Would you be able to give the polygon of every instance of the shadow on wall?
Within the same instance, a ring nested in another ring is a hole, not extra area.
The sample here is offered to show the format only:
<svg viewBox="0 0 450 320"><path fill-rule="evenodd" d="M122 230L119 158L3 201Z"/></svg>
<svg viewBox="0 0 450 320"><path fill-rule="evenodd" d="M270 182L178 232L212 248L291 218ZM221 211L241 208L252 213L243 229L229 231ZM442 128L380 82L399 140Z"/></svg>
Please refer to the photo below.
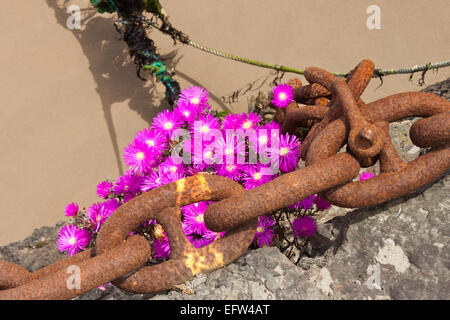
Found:
<svg viewBox="0 0 450 320"><path fill-rule="evenodd" d="M155 83L151 75L145 76L151 81L143 81L137 78L135 65L130 60L126 44L119 40L119 36L114 27L112 20L101 17L95 17L96 10L92 8L82 9L82 16L83 30L70 30L66 27L68 0L47 0L47 4L54 12L57 22L77 39L83 51L89 62L89 68L97 85L96 90L100 98L111 141L115 154L117 164L120 174L123 174L121 163L121 153L118 146L117 137L112 116L112 104L129 99L129 107L140 115L142 119L150 125L154 116L163 109L170 107L164 98L164 92L156 92ZM172 58L177 52L168 54ZM170 60L167 67L172 68Z"/></svg>

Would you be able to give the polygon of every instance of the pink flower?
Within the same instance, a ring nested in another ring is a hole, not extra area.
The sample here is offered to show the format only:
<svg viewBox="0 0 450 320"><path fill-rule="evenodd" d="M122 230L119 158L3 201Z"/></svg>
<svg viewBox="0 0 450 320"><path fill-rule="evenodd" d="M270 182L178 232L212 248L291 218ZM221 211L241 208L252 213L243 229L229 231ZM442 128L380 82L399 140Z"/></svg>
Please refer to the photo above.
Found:
<svg viewBox="0 0 450 320"><path fill-rule="evenodd" d="M374 176L375 178L375 174L371 173L372 172L365 171L360 174L360 181L362 181L373 178Z"/></svg>
<svg viewBox="0 0 450 320"><path fill-rule="evenodd" d="M186 175L186 166L182 163L176 163L171 156L159 165L159 171L162 173L176 173L180 175L181 177L185 177Z"/></svg>
<svg viewBox="0 0 450 320"><path fill-rule="evenodd" d="M241 124L241 116L238 114L227 114L223 120L222 121L222 128L225 130L235 130L239 128Z"/></svg>
<svg viewBox="0 0 450 320"><path fill-rule="evenodd" d="M258 124L262 119L261 118L258 114L251 112L247 113L243 113L240 115L239 122L239 128L244 129L242 130L256 129Z"/></svg>
<svg viewBox="0 0 450 320"><path fill-rule="evenodd" d="M318 210L322 211L323 210L329 209L331 206L331 204L327 201L324 199L323 199L317 195L316 195L314 199L314 201L316 205Z"/></svg>
<svg viewBox="0 0 450 320"><path fill-rule="evenodd" d="M85 250L85 247L89 244L90 238L89 232L87 230L81 229L74 225L65 225L60 229L57 242L58 248L60 252L66 252L70 256L74 255L80 251Z"/></svg>
<svg viewBox="0 0 450 320"><path fill-rule="evenodd" d="M78 204L74 202L73 202L69 204L68 204L65 209L65 216L71 216L69 217L76 216L78 214L79 208Z"/></svg>
<svg viewBox="0 0 450 320"><path fill-rule="evenodd" d="M292 229L295 237L299 238L297 237L307 238L313 235L317 230L317 226L315 221L312 217L308 216L304 216L306 217L300 217L294 220L292 224Z"/></svg>
<svg viewBox="0 0 450 320"><path fill-rule="evenodd" d="M208 206L209 202L205 202L201 202L189 205L182 207L183 219L182 225L184 230L186 234L191 234L195 233L201 235L208 231L204 222L204 214Z"/></svg>
<svg viewBox="0 0 450 320"><path fill-rule="evenodd" d="M143 173L150 169L158 163L158 157L154 151L153 153L146 143L139 139L136 139L130 144L124 150L124 158L126 165L130 167L129 170L135 173Z"/></svg>
<svg viewBox="0 0 450 320"><path fill-rule="evenodd" d="M153 189L157 188L161 186L175 181L183 178L184 176L185 175L170 171L166 172L162 172L162 171L157 172L152 170L145 179L142 185L141 190L142 192L146 192Z"/></svg>
<svg viewBox="0 0 450 320"><path fill-rule="evenodd" d="M151 151L156 155L160 155L168 146L167 141L167 137L162 133L158 131L147 128L140 131L136 134L136 136L135 140L140 140L146 144L150 150Z"/></svg>
<svg viewBox="0 0 450 320"><path fill-rule="evenodd" d="M248 190L254 188L274 179L277 176L268 174L270 169L269 167L262 165L258 163L257 165L247 165L244 169L244 177L242 178L244 187Z"/></svg>
<svg viewBox="0 0 450 320"><path fill-rule="evenodd" d="M314 204L315 197L314 195L307 198L293 204L294 205L289 206L289 208L292 208L298 210L304 209L302 210L308 210L312 208Z"/></svg>
<svg viewBox="0 0 450 320"><path fill-rule="evenodd" d="M169 110L165 110L161 112L154 118L152 128L170 138L176 129L180 128L184 125L184 121L180 118L179 114Z"/></svg>
<svg viewBox="0 0 450 320"><path fill-rule="evenodd" d="M116 199L112 198L102 203L95 203L85 211L94 225L94 232L98 232L100 228L106 220L120 205Z"/></svg>
<svg viewBox="0 0 450 320"><path fill-rule="evenodd" d="M273 228L272 228L275 223L275 219L269 216L262 216L258 217L258 221L257 228L254 239L257 243L259 247L268 246L273 242L273 239L275 234Z"/></svg>
<svg viewBox="0 0 450 320"><path fill-rule="evenodd" d="M245 141L236 135L227 133L226 138L222 137L210 144L211 148L217 152L216 164L241 164L245 163L247 153L246 148ZM222 154L222 159L219 158Z"/></svg>
<svg viewBox="0 0 450 320"><path fill-rule="evenodd" d="M272 141L279 143L280 138L279 129L275 125L267 124L255 130L256 135L249 138L249 147L252 152L256 152L260 155L269 151L272 145Z"/></svg>
<svg viewBox="0 0 450 320"><path fill-rule="evenodd" d="M294 135L290 136L288 132L284 135L280 135L280 139L279 148L270 148L270 155L271 161L275 162L279 161L279 167L280 171L287 173L296 169L300 158L300 142Z"/></svg>
<svg viewBox="0 0 450 320"><path fill-rule="evenodd" d="M191 103L187 100L179 100L177 106L174 110L179 116L181 118L189 124L191 124L196 118L199 112L199 108L195 105Z"/></svg>
<svg viewBox="0 0 450 320"><path fill-rule="evenodd" d="M112 190L113 185L111 182L107 181L102 181L104 182L100 182L97 186L97 195L101 198L106 199L110 194Z"/></svg>
<svg viewBox="0 0 450 320"><path fill-rule="evenodd" d="M156 238L153 244L154 258L166 259L170 258L170 246L168 238L167 237L161 240L157 239Z"/></svg>
<svg viewBox="0 0 450 320"><path fill-rule="evenodd" d="M197 135L200 137L206 137L205 139L209 140L213 130L219 130L220 128L220 123L218 119L212 115L210 114L206 114L208 115L200 115L197 119L197 120L193 122L193 125L191 125L191 132L195 135L193 136Z"/></svg>
<svg viewBox="0 0 450 320"><path fill-rule="evenodd" d="M142 176L127 172L123 175L119 177L114 186L113 190L116 195L121 195L124 197L124 201L126 202L137 195L141 191L141 187L144 181L144 177Z"/></svg>
<svg viewBox="0 0 450 320"><path fill-rule="evenodd" d="M206 238L202 236L196 235L198 234L194 234L192 235L188 235L187 237L189 241L194 247L198 249L208 245L213 242L214 242L215 239L213 238Z"/></svg>
<svg viewBox="0 0 450 320"><path fill-rule="evenodd" d="M273 100L271 100L271 103L275 105L276 107L281 108L285 108L289 103L293 101L294 92L291 86L290 86L286 84L281 84L273 88Z"/></svg>
<svg viewBox="0 0 450 320"><path fill-rule="evenodd" d="M215 168L218 176L219 175L231 179L235 181L239 181L244 175L244 170L245 166L241 164L230 164L224 163L222 164L216 165Z"/></svg>
<svg viewBox="0 0 450 320"><path fill-rule="evenodd" d="M179 97L179 101L183 101L183 100L187 101L194 106L198 108L201 110L205 108L208 108L208 104L209 94L204 88L196 86L192 86L188 88L183 90L182 90Z"/></svg>

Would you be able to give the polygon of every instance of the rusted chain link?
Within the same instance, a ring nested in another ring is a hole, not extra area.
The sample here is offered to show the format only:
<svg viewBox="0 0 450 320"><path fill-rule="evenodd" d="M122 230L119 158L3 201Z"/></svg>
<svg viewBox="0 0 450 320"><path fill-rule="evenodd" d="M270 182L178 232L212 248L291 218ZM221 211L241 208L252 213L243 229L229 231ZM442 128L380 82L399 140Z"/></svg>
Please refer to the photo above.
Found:
<svg viewBox="0 0 450 320"><path fill-rule="evenodd" d="M171 288L193 278L196 274L210 272L236 260L247 250L255 235L257 217L288 206L317 192L331 203L343 207L357 208L375 205L404 195L433 181L450 168L450 103L444 99L429 93L416 92L396 94L367 104L360 99L376 68L370 60L362 60L345 80L317 67L306 68L305 75L310 84L303 87L300 81L290 81L295 91L294 100L286 109L278 109L275 118L280 124L283 132L292 132L299 126L313 127L302 144L301 155L306 161L306 167L284 175L246 192L239 184L221 176L198 174L151 190L125 203L109 217L98 234L96 247L31 273L18 265L0 261L0 289L0 299L70 299L109 281L127 291L138 293L153 293ZM227 231L227 236L199 249L192 246L186 238L181 226L180 207L202 201L217 201L205 211L204 220L207 228L213 231ZM146 240L137 236L127 239L128 235L143 222L155 218L164 228L170 241L171 256L168 261L152 266L144 266L150 257L150 249ZM389 135L389 123L411 116L424 117L410 128L410 139L418 146L432 149L411 162L405 162L395 150ZM81 288L68 290L66 268L74 264L81 269ZM352 181L358 174L361 167L371 166L380 160L380 175L364 181ZM346 152L337 153L346 144ZM296 102L310 105L299 106Z"/></svg>

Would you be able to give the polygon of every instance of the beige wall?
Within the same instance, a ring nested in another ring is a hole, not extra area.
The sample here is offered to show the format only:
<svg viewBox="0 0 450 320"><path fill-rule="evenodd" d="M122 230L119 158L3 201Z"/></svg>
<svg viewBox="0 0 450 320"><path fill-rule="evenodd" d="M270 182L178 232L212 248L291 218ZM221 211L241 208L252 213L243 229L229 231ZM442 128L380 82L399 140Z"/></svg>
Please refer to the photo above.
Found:
<svg viewBox="0 0 450 320"><path fill-rule="evenodd" d="M55 0L25 1L3 0L0 15L0 71L1 114L0 119L0 216L0 245L21 239L34 229L64 219L64 207L69 202L77 200L82 207L96 201L95 188L97 183L105 178L116 178L124 168L121 158L122 150L137 131L146 126L160 109L164 91L162 85L142 82L136 78L134 66L127 62L126 46L117 39L110 15L92 16L93 10L83 11L83 29L71 31L64 26L67 16L64 8L73 3L89 9L88 0L64 2ZM301 68L314 65L336 72L346 72L364 58L370 58L381 68L401 67L450 59L449 0L381 0L377 1L355 0L280 0L276 1L262 0L162 0L174 26L184 31L193 40L214 48L263 61ZM214 106L238 112L246 110L248 94L232 105L221 103L219 97L228 95L252 81L270 75L270 70L237 63L206 54L190 47L172 45L172 41L157 31L150 34L164 55L175 50L177 78L183 87L193 84L204 86L212 93ZM383 87L377 89L379 82L373 81L362 97L368 101L394 93L421 89L416 84L407 81L408 75L386 77ZM367 30L366 25L366 7L377 3L381 8L381 30ZM450 77L450 67L436 73L428 72L426 79L428 84Z"/></svg>

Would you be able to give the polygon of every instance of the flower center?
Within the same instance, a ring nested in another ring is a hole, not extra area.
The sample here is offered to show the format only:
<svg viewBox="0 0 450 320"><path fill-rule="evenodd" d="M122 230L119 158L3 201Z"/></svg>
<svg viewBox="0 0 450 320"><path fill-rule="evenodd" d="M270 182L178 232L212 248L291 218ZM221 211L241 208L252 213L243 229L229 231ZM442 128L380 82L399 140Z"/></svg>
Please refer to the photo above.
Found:
<svg viewBox="0 0 450 320"><path fill-rule="evenodd" d="M189 111L185 111L184 114L185 117L189 117L190 116L190 112Z"/></svg>
<svg viewBox="0 0 450 320"><path fill-rule="evenodd" d="M171 172L173 173L177 171L177 167L175 166L171 166L170 169Z"/></svg>
<svg viewBox="0 0 450 320"><path fill-rule="evenodd" d="M278 98L281 100L286 100L287 96L286 93L282 92L280 94L279 92Z"/></svg>
<svg viewBox="0 0 450 320"><path fill-rule="evenodd" d="M206 159L207 158L211 159L212 157L212 151L208 151L204 153Z"/></svg>
<svg viewBox="0 0 450 320"><path fill-rule="evenodd" d="M280 155L283 156L284 156L289 153L289 149L284 147L283 146L280 150Z"/></svg>
<svg viewBox="0 0 450 320"><path fill-rule="evenodd" d="M209 127L205 125L204 124L201 128L201 132L204 133L210 132L209 131Z"/></svg>
<svg viewBox="0 0 450 320"><path fill-rule="evenodd" d="M247 129L251 128L252 124L252 122L248 120L249 121L247 121L243 124L243 128L246 129Z"/></svg>
<svg viewBox="0 0 450 320"><path fill-rule="evenodd" d="M266 136L261 136L259 139L260 144L266 144L268 140L268 137Z"/></svg>
<svg viewBox="0 0 450 320"><path fill-rule="evenodd" d="M256 231L257 233L261 233L264 232L264 228L260 226L258 227L257 227Z"/></svg>
<svg viewBox="0 0 450 320"><path fill-rule="evenodd" d="M260 180L262 178L262 174L258 172L256 172L253 176L254 180Z"/></svg>
<svg viewBox="0 0 450 320"><path fill-rule="evenodd" d="M70 245L74 245L76 242L76 238L75 237L71 237L68 242Z"/></svg>
<svg viewBox="0 0 450 320"><path fill-rule="evenodd" d="M146 140L146 144L151 147L155 145L155 141L153 140Z"/></svg>
<svg viewBox="0 0 450 320"><path fill-rule="evenodd" d="M199 215L195 217L197 218L195 218L196 222L201 223L205 222L204 221L204 215L202 214Z"/></svg>
<svg viewBox="0 0 450 320"><path fill-rule="evenodd" d="M143 160L145 156L143 152L139 152L136 154L136 158L139 160Z"/></svg>
<svg viewBox="0 0 450 320"><path fill-rule="evenodd" d="M229 155L233 154L234 150L233 148L229 147L228 146L225 150L225 154L228 155Z"/></svg>
<svg viewBox="0 0 450 320"><path fill-rule="evenodd" d="M235 170L235 166L233 165L227 165L226 167L227 171L231 172Z"/></svg>
<svg viewBox="0 0 450 320"><path fill-rule="evenodd" d="M174 125L170 122L166 122L165 124L164 122L164 129L166 129L167 130L172 128L173 126Z"/></svg>
<svg viewBox="0 0 450 320"><path fill-rule="evenodd" d="M198 97L193 97L195 98L191 98L190 102L193 104L198 104L199 102L199 101Z"/></svg>

